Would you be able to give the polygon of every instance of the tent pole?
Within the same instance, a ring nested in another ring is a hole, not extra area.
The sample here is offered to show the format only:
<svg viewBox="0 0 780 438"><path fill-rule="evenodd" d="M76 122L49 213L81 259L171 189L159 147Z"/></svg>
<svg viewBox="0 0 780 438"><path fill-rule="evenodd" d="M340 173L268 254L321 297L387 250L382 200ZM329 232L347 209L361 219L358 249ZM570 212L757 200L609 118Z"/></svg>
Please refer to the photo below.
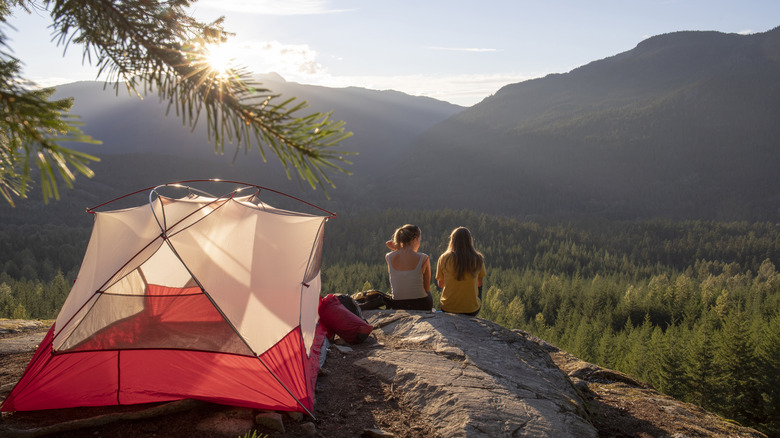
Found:
<svg viewBox="0 0 780 438"><path fill-rule="evenodd" d="M302 403L287 387L265 363L255 352L255 356L258 360L274 378L288 393L307 414L315 421L317 421L317 419L311 411L305 407Z"/></svg>
<svg viewBox="0 0 780 438"><path fill-rule="evenodd" d="M206 290L179 255L163 231L165 241L173 253L181 262L184 267L189 273L202 292L212 304L222 317L223 319L248 349L258 360L264 367L285 390L308 415L316 421L317 420L313 413L302 404L302 403L269 367L265 363L240 334L239 332Z"/></svg>
<svg viewBox="0 0 780 438"><path fill-rule="evenodd" d="M205 289L202 284L186 264L168 238L167 231L169 231L161 226L163 240L164 240L173 253L190 275L193 280L211 303L226 323L247 348L258 360L273 377L308 415L316 421L314 414L302 404L302 403L267 365L246 341L233 324ZM165 209L161 203L163 214ZM159 221L157 225L161 225Z"/></svg>

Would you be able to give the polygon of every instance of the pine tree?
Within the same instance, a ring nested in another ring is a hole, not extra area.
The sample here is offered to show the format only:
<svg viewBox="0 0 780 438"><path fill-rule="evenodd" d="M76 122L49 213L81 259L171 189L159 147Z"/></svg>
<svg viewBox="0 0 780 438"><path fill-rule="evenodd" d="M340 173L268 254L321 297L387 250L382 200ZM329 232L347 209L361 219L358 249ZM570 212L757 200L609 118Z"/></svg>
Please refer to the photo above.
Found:
<svg viewBox="0 0 780 438"><path fill-rule="evenodd" d="M28 318L28 314L26 309L25 308L21 303L17 303L13 309L10 316L11 319L26 319Z"/></svg>
<svg viewBox="0 0 780 438"><path fill-rule="evenodd" d="M329 114L314 113L299 117L299 111L306 107L305 103L297 103L292 99L281 101L269 90L252 80L249 72L240 67L226 72L209 67L208 58L210 48L226 41L232 35L223 29L221 18L208 25L197 21L185 12L193 0L82 0L77 2L61 0L2 0L0 4L0 22L5 25L15 6L18 12L45 11L51 16L54 39L66 49L71 45L81 46L86 62L94 63L107 82L112 82L117 92L123 87L137 95L156 93L190 128L200 121L206 124L217 151L223 151L227 140L249 150L255 143L264 159L266 148L277 156L290 176L290 168L296 169L298 177L313 187L331 182L325 171L343 171L346 153L335 148L351 133L344 133L343 122L330 121ZM39 89L21 76L21 61L10 54L7 36L0 27L0 123L0 193L11 205L16 197L25 197L29 187L31 166L38 167L44 199L58 198L58 177L70 187L75 179L74 171L89 177L93 173L88 165L97 158L62 146L67 141L96 142L80 131L76 119L66 114L73 104L70 99L50 101L53 88Z"/></svg>
<svg viewBox="0 0 780 438"><path fill-rule="evenodd" d="M598 327L596 329L597 333L601 333L600 337L598 341L597 352L598 363L602 366L610 368L615 368L617 363L617 353L618 349L616 344L617 339L610 326Z"/></svg>
<svg viewBox="0 0 780 438"><path fill-rule="evenodd" d="M761 333L759 344L756 349L758 361L760 365L760 373L763 377L762 392L762 397L764 404L761 421L764 431L771 436L780 436L780 313L776 313L770 320Z"/></svg>
<svg viewBox="0 0 780 438"><path fill-rule="evenodd" d="M629 356L626 362L628 367L625 371L643 380L650 381L652 371L651 362L649 359L652 334L654 331L649 314L646 314L642 325L632 331L629 337L628 342L630 350Z"/></svg>
<svg viewBox="0 0 780 438"><path fill-rule="evenodd" d="M716 393L714 404L719 412L740 422L750 422L759 417L762 406L760 399L760 389L757 366L753 345L751 345L746 317L740 309L733 309L724 320L722 329L717 340L713 362L715 373L714 381Z"/></svg>
<svg viewBox="0 0 780 438"><path fill-rule="evenodd" d="M524 326L525 322L525 306L522 299L517 295L509 304L503 319L503 325L508 328L519 328Z"/></svg>
<svg viewBox="0 0 780 438"><path fill-rule="evenodd" d="M544 315L541 311L535 315L534 324L535 333L540 337L545 338L547 330L550 328L546 323Z"/></svg>
<svg viewBox="0 0 780 438"><path fill-rule="evenodd" d="M684 370L686 394L684 399L710 410L713 399L713 348L714 344L713 339L715 332L713 325L707 321L703 321L695 327L691 336L688 340L684 355Z"/></svg>
<svg viewBox="0 0 780 438"><path fill-rule="evenodd" d="M69 293L70 289L70 285L65 279L61 271L57 271L53 279L44 287L43 292L45 301L44 306L45 306L43 314L40 316L43 318L52 318L56 317L58 313Z"/></svg>
<svg viewBox="0 0 780 438"><path fill-rule="evenodd" d="M681 330L679 326L674 325L667 328L665 333L660 327L655 327L652 334L649 351L651 383L655 385L659 390L667 394L677 397L681 396L683 388L681 384L683 380L682 367L682 349L680 342Z"/></svg>
<svg viewBox="0 0 780 438"><path fill-rule="evenodd" d="M586 318L580 318L578 326L576 330L576 334L574 338L572 352L578 357L586 361L593 362L597 362L598 356L598 339L597 332L593 324Z"/></svg>
<svg viewBox="0 0 780 438"><path fill-rule="evenodd" d="M11 318L13 310L16 306L13 298L11 288L7 283L3 282L0 285L0 318Z"/></svg>
<svg viewBox="0 0 780 438"><path fill-rule="evenodd" d="M495 286L491 286L483 296L482 304L482 308L480 312L481 317L495 321L498 321L502 314L505 307L501 302L499 296L503 292Z"/></svg>

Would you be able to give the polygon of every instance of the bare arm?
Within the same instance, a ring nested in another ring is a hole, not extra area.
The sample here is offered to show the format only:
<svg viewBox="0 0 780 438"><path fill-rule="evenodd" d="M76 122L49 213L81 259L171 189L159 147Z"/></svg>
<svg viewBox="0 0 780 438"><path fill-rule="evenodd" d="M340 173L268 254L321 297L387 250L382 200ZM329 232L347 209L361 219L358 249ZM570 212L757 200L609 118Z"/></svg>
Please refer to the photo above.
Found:
<svg viewBox="0 0 780 438"><path fill-rule="evenodd" d="M443 272L440 273L441 265L441 257L437 263L437 270L436 277L438 288L441 289L444 287L444 279Z"/></svg>
<svg viewBox="0 0 780 438"><path fill-rule="evenodd" d="M426 292L430 294L431 276L431 271L430 260L426 255L423 263L422 270L423 280L423 284Z"/></svg>

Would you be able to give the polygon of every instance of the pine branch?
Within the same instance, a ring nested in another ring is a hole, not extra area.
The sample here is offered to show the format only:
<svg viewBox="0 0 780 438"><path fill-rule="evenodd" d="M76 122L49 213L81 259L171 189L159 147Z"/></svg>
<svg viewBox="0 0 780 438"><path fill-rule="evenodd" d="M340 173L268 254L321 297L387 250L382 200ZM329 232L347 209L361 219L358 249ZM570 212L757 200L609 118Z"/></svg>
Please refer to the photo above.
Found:
<svg viewBox="0 0 780 438"><path fill-rule="evenodd" d="M71 166L78 172L89 177L92 173L88 166L89 161L98 161L95 157L62 147L59 142L74 141L88 143L99 143L82 133L75 118L65 115L72 105L72 99L49 101L55 89L30 89L26 82L19 77L19 61L3 51L0 55L0 195L13 206L15 197L25 198L30 182L31 159L39 169L44 200L48 202L50 198L59 198L56 174L71 188L75 178ZM0 46L4 46L4 35L0 35Z"/></svg>
<svg viewBox="0 0 780 438"><path fill-rule="evenodd" d="M198 23L183 11L191 2L185 0L171 1L135 1L117 2L109 0L49 1L44 2L51 10L58 41L66 46L72 43L83 45L85 60L95 57L101 73L105 73L118 91L120 80L135 94L157 93L182 120L184 124L192 128L204 117L210 139L214 141L215 151L224 152L225 144L235 142L237 150L243 147L249 150L255 143L265 161L265 149L271 150L279 159L290 178L290 167L296 169L298 177L314 187L332 183L325 171L337 171L348 173L342 166L351 163L344 158L348 153L335 149L352 134L344 131L344 122L330 120L330 113L315 113L304 116L297 115L306 107L305 103L296 104L292 98L276 104L279 97L252 80L248 72L239 68L226 74L212 69L207 62L208 46L223 42L230 36L222 27L221 19L209 24Z"/></svg>

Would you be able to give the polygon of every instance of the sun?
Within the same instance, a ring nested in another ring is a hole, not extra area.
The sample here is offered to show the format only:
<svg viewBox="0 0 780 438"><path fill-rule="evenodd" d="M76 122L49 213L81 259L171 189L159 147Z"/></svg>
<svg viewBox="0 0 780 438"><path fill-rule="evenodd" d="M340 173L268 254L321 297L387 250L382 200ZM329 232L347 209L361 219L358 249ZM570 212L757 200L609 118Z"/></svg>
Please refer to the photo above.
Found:
<svg viewBox="0 0 780 438"><path fill-rule="evenodd" d="M210 45L205 48L206 57L206 61L210 69L219 76L226 76L230 75L231 71L234 67L236 61L235 52L229 44L221 44L219 45Z"/></svg>

